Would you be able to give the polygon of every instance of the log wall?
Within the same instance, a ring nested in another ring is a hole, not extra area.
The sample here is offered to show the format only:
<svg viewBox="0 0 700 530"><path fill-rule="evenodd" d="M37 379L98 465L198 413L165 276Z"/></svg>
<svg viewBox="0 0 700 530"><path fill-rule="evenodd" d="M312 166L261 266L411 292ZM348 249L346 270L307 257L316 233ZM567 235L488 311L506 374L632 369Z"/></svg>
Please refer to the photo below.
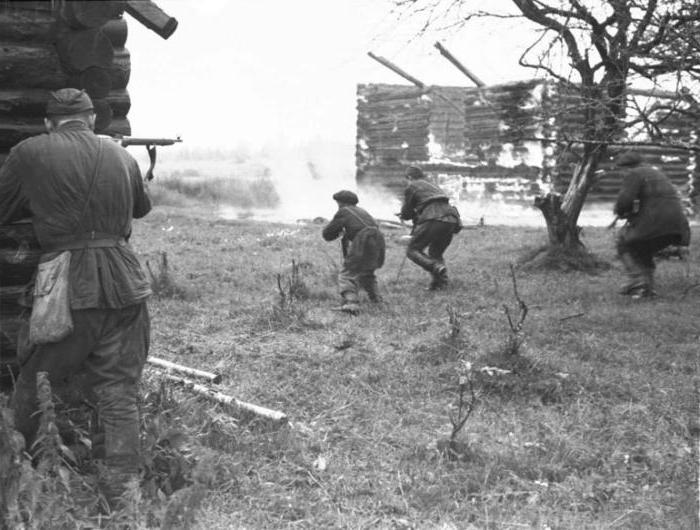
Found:
<svg viewBox="0 0 700 530"><path fill-rule="evenodd" d="M539 140L581 136L584 106L579 97L561 90L555 85L538 79L485 87L419 87L398 85L358 85L356 161L358 185L380 184L397 189L402 188L405 166L418 164L435 177L446 178L457 177L466 195L473 189L480 189L479 195L494 194L501 198L519 200L529 199L547 189L566 190L578 155L576 149L566 149L559 144ZM687 192L695 159L689 151L649 147L640 149L649 162L662 166L682 192ZM668 94L650 98L637 94L643 106L658 105L656 134L663 134L665 141L689 141L693 131L689 120L661 109L670 102ZM620 173L610 172L594 186L589 195L592 200L612 200L620 186ZM613 158L620 150L612 146L609 152ZM607 160L600 168L608 169L612 164Z"/></svg>
<svg viewBox="0 0 700 530"><path fill-rule="evenodd" d="M126 90L130 74L130 55L125 47L127 36L127 23L122 17L125 6L124 0L94 2L49 0L28 2L4 1L0 3L0 79L0 157L21 140L44 131L43 118L49 91L69 87L85 89L93 100L97 116L95 132L116 135L130 135L130 127L127 116L130 106L129 96Z"/></svg>
<svg viewBox="0 0 700 530"><path fill-rule="evenodd" d="M127 89L130 73L130 56L125 46L127 38L127 23L122 17L126 3L122 1L102 1L98 2L53 0L24 2L0 0L0 164L4 161L10 149L24 139L45 132L43 119L50 91L68 87L85 89L94 102L96 114L96 133L130 136L130 126L127 116L131 106ZM0 369L15 362L19 329L28 318L30 310L22 303L23 295L36 267L40 254L31 223L16 223L0 227Z"/></svg>

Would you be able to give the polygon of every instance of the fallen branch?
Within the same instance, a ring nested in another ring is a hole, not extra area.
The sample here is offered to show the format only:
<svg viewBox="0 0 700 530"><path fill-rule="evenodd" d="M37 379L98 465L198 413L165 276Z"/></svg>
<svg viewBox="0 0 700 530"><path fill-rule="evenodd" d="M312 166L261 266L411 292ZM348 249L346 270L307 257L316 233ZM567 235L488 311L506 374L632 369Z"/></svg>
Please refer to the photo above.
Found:
<svg viewBox="0 0 700 530"><path fill-rule="evenodd" d="M192 392L207 398L217 403L233 407L240 410L274 421L282 423L287 423L287 415L281 412L253 404L241 401L231 396L186 378L165 373L161 375L167 380L183 386Z"/></svg>
<svg viewBox="0 0 700 530"><path fill-rule="evenodd" d="M221 382L222 378L221 374L217 374L200 370L179 364L156 357L149 357L147 360L148 363L156 367L171 371L179 372L187 375L193 377L206 380L207 382L216 384Z"/></svg>

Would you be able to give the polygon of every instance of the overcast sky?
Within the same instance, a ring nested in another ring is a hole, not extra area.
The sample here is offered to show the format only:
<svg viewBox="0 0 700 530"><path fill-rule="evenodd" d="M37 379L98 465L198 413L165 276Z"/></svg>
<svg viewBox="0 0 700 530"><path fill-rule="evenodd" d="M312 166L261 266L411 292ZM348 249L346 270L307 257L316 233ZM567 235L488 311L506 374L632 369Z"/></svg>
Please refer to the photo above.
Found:
<svg viewBox="0 0 700 530"><path fill-rule="evenodd" d="M129 17L127 48L132 52L132 66L130 83L132 134L140 136L169 136L181 134L189 146L209 145L226 146L239 145L304 144L321 141L355 144L355 96L357 83L406 83L403 79L367 57L368 50L388 58L426 84L469 85L469 80L442 57L432 45L437 39L487 84L529 78L533 72L517 67L517 60L528 35L522 21L481 22L459 31L430 32L418 37L420 18L401 18L392 11L393 4L386 0L157 0L158 5L179 21L179 29L166 41ZM504 0L489 0L489 7L511 4Z"/></svg>

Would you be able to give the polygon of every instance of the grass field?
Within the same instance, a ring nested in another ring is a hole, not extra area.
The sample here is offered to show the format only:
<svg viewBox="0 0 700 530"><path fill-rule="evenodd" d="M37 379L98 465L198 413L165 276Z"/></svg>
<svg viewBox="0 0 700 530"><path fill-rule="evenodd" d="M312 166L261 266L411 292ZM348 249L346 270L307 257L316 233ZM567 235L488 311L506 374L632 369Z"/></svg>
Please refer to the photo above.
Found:
<svg viewBox="0 0 700 530"><path fill-rule="evenodd" d="M159 410L170 430L176 429L194 467L187 477L190 502L199 507L193 528L219 529L238 528L635 528L686 529L697 528L698 344L700 256L696 246L688 262L662 261L658 271L658 299L636 302L615 294L623 275L613 256L611 232L585 228L584 242L614 268L595 276L578 273L515 273L518 294L528 307L516 360L503 354L512 335L503 307L518 315L509 265L543 238L543 229L489 226L460 233L447 253L452 289L438 293L426 293L427 275L409 262L403 264L402 231L387 231L388 259L378 278L385 303L374 307L365 300L361 314L353 318L329 310L337 303L335 280L340 261L339 244L323 242L318 224L296 226L216 219L204 208L160 208L136 224L132 242L153 269L165 251L169 263L167 296L152 300L153 355L224 374L223 389L237 398L285 412L291 421L282 427L259 421L237 420L177 389L160 396ZM447 451L460 387L470 383L476 394L473 412ZM146 388L157 389L157 375L148 371ZM512 373L482 372L485 365L509 369Z"/></svg>
<svg viewBox="0 0 700 530"><path fill-rule="evenodd" d="M360 316L351 317L330 310L338 303L336 276L340 263L340 244L323 242L320 224L290 225L218 219L210 206L183 199L181 206L160 206L134 225L132 244L153 273L159 293L151 302L153 355L223 375L221 390L242 400L285 412L290 420L285 426L233 413L164 382L150 367L144 376L144 441L147 469L140 488L132 489L131 510L118 515L133 528L260 529L294 528L461 529L697 529L698 395L698 323L700 316L700 252L695 245L687 262L663 261L658 268L658 299L636 302L616 294L623 274L613 256L612 233L600 228L584 229L584 242L613 268L595 276L572 272L514 273L518 296L529 308L520 333L511 331L504 307L516 322L520 314L509 265L543 241L544 229L486 226L459 233L446 255L450 273L450 291L427 293L428 275L403 258L402 230L386 230L387 262L378 274L384 304L374 306L364 299ZM58 528L56 510L73 506L67 493L28 528ZM452 426L472 404L473 409L461 431ZM53 486L39 498L57 499Z"/></svg>

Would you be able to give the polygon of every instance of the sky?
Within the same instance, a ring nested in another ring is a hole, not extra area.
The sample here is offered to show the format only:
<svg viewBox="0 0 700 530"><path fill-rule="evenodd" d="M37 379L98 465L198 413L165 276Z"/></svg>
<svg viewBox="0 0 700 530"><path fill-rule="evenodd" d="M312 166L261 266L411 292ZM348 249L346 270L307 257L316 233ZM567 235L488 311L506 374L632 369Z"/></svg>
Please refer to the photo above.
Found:
<svg viewBox="0 0 700 530"><path fill-rule="evenodd" d="M157 5L179 20L179 29L166 41L128 16L129 34L126 47L131 51L131 77L128 88L133 102L129 116L134 136L182 136L189 146L294 146L320 142L353 145L355 140L355 96L357 83L408 83L367 56L368 50L389 59L426 84L470 86L471 82L432 47L437 39L488 85L530 77L533 72L516 66L522 46L532 35L520 21L479 22L463 30L431 31L419 36L422 18L398 15L389 0L157 0ZM504 0L489 0L489 8L510 4Z"/></svg>
<svg viewBox="0 0 700 530"><path fill-rule="evenodd" d="M412 15L397 12L391 0L155 0L160 7L180 22L177 31L166 41L129 17L127 47L131 53L131 77L128 87L132 103L129 118L134 136L183 137L183 145L161 149L158 160L165 160L178 149L207 147L256 150L267 153L269 172L283 203L274 213L280 221L332 215L331 194L341 188L355 189L356 86L361 83L409 84L405 80L367 56L368 51L388 59L427 85L473 86L470 80L437 52L433 44L438 41L488 85L531 78L534 70L518 67L518 58L534 37L533 28L521 19L480 19L466 27L421 32L427 11ZM392 218L398 206L396 197L375 190L362 196L361 204L379 218ZM464 205L465 222L474 222L486 214L504 221L504 212L494 214L493 207ZM488 10L513 10L511 0L488 0ZM464 5L472 8L486 5L486 0L461 0ZM437 15L439 25L448 25L456 19ZM323 178L318 180L309 173L309 162ZM535 223L541 223L541 214L527 210ZM523 211L514 214L514 222L521 222ZM421 6L433 0L417 0Z"/></svg>

